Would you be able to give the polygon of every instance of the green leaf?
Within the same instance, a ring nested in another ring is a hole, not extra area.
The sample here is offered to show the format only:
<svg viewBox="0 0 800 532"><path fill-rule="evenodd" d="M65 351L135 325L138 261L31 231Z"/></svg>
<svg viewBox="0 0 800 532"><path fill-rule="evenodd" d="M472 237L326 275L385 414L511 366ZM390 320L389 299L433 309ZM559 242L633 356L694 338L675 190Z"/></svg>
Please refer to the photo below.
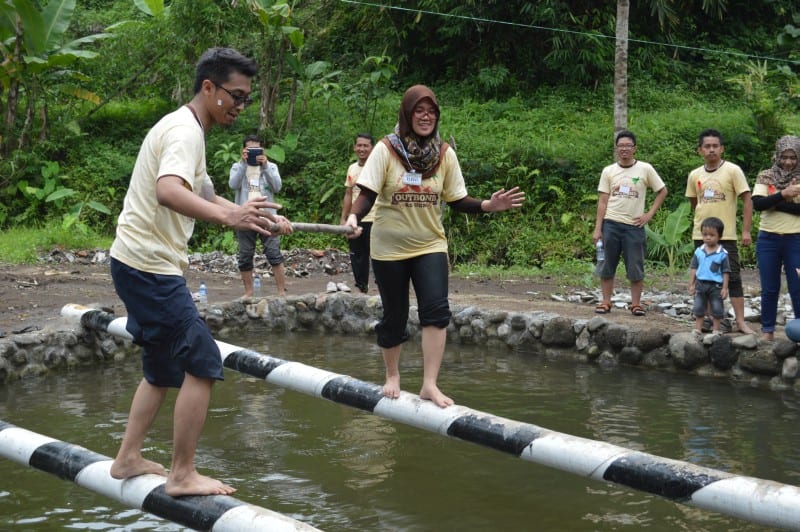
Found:
<svg viewBox="0 0 800 532"><path fill-rule="evenodd" d="M684 202L668 216L665 222L663 232L663 237L670 246L678 245L683 239L684 234L691 224L688 216L692 207L688 202Z"/></svg>
<svg viewBox="0 0 800 532"><path fill-rule="evenodd" d="M269 159L277 163L283 163L285 160L285 151L280 145L274 145L269 148L265 149L265 153Z"/></svg>
<svg viewBox="0 0 800 532"><path fill-rule="evenodd" d="M50 202L74 195L76 193L73 189L67 188L60 188L56 190L46 197L45 202Z"/></svg>
<svg viewBox="0 0 800 532"><path fill-rule="evenodd" d="M45 31L45 24L41 13L33 2L26 0L14 0L13 5L16 9L16 14L12 8L7 14L10 18L11 35L13 36L14 29L16 21L16 16L19 16L23 29L23 39L26 47L30 52L39 53L43 52L46 46Z"/></svg>
<svg viewBox="0 0 800 532"><path fill-rule="evenodd" d="M76 0L51 0L44 8L42 12L45 28L44 40L45 44L45 49L55 47L68 27L76 5Z"/></svg>
<svg viewBox="0 0 800 532"><path fill-rule="evenodd" d="M86 205L96 211L106 214L111 214L111 212L109 208L102 204L98 202L92 200L87 202Z"/></svg>
<svg viewBox="0 0 800 532"><path fill-rule="evenodd" d="M134 0L134 3L141 12L154 17L161 17L167 13L168 9L164 4L164 0Z"/></svg>

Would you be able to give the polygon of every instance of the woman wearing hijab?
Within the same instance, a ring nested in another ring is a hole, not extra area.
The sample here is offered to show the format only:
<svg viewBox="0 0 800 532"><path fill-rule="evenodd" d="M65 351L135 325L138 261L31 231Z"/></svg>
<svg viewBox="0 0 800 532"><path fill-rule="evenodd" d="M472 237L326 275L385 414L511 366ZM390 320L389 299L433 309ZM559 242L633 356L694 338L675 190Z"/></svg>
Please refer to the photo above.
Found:
<svg viewBox="0 0 800 532"><path fill-rule="evenodd" d="M443 408L453 404L453 400L438 389L437 380L446 342L446 330L451 318L448 297L448 246L441 220L443 201L457 211L467 213L497 212L520 207L525 195L516 186L510 190L499 189L487 201L469 197L455 151L441 140L438 131L440 111L435 95L428 87L416 85L409 88L403 96L394 133L386 136L376 145L364 166L357 183L361 191L345 223L356 230L349 236L358 237L358 221L376 204L370 247L373 269L381 296L384 315L376 327L377 343L381 347L386 369L386 381L382 393L389 398L398 398L400 394L399 362L402 344L410 338L406 328L409 309L409 281L413 284L417 301L419 320L422 331L423 381L419 396Z"/></svg>
<svg viewBox="0 0 800 532"><path fill-rule="evenodd" d="M795 136L784 136L777 140L772 167L759 173L752 195L753 206L758 211L762 211L756 249L761 285L761 309L762 339L773 341L781 280L781 269L783 265L795 317L800 319L800 279L797 272L800 267L800 168L797 161L800 156L800 138Z"/></svg>

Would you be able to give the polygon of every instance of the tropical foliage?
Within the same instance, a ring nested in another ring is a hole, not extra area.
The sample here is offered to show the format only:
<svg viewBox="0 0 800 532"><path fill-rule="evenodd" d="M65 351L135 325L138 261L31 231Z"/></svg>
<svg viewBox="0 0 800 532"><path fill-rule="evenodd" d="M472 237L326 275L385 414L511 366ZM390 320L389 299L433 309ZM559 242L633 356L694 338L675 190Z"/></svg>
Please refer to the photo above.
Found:
<svg viewBox="0 0 800 532"><path fill-rule="evenodd" d="M245 134L259 132L271 158L279 162L286 189L280 199L288 216L298 221L337 223L344 171L352 157L352 137L363 130L379 137L394 127L400 94L411 83L427 83L435 89L443 109L440 133L457 149L471 195L486 196L498 188L519 184L529 195L523 210L501 216L469 217L446 213L454 263L541 266L553 261L589 260L598 171L612 158L615 5L611 2L414 0L394 6L335 0L282 1L278 0L0 0L0 151L0 227L34 226L42 221L110 235L142 137L159 117L191 97L194 64L205 48L228 44L259 60L257 102L230 130L215 130L207 137L209 172L218 179L218 194L228 194L225 176ZM695 135L711 125L727 133L727 155L752 175L767 163L776 135L800 129L800 83L797 73L800 56L800 15L795 1L755 3L738 0L654 0L629 6L628 123L641 139L638 155L654 164L667 183L671 194L652 227L653 256L669 264L681 264L677 241L667 240L669 216L680 208L685 175L701 162L694 151ZM229 230L200 224L192 245L199 249L234 246ZM336 237L298 234L284 240L288 246L344 246Z"/></svg>

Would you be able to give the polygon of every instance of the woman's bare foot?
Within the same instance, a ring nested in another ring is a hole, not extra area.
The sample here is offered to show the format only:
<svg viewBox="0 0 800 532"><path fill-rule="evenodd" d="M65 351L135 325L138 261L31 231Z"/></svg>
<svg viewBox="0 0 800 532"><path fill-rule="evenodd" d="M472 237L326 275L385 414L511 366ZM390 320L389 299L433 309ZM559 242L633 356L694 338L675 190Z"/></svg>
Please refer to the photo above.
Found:
<svg viewBox="0 0 800 532"><path fill-rule="evenodd" d="M774 340L774 334L770 332L766 332L768 333L762 333L762 337L761 337L763 341L767 341L770 342Z"/></svg>
<svg viewBox="0 0 800 532"><path fill-rule="evenodd" d="M168 477L165 487L166 494L175 497L191 495L228 495L234 493L236 489L218 480L200 474L195 471L179 480L174 478L172 474Z"/></svg>
<svg viewBox="0 0 800 532"><path fill-rule="evenodd" d="M121 480L145 474L154 474L162 476L167 476L166 469L161 464L141 458L134 460L125 461L118 459L114 460L111 467L110 472L111 477L116 479Z"/></svg>
<svg viewBox="0 0 800 532"><path fill-rule="evenodd" d="M755 334L755 330L754 332L745 322L740 322L742 323L737 322L737 328L740 333L745 334Z"/></svg>
<svg viewBox="0 0 800 532"><path fill-rule="evenodd" d="M383 387L382 392L384 396L391 399L395 399L399 398L400 394L400 382L399 375L395 377L387 377L386 382Z"/></svg>
<svg viewBox="0 0 800 532"><path fill-rule="evenodd" d="M450 398L442 393L436 386L432 386L429 388L423 387L421 390L419 395L421 399L429 400L441 408L445 408L454 404L454 401Z"/></svg>

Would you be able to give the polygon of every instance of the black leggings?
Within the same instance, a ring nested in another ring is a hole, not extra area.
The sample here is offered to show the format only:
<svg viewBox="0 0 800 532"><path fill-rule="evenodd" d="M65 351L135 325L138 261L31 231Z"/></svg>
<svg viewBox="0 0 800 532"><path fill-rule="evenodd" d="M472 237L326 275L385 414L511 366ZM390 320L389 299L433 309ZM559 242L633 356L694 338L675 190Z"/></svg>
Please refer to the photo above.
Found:
<svg viewBox="0 0 800 532"><path fill-rule="evenodd" d="M408 340L409 336L406 328L409 310L409 280L413 285L417 301L420 325L446 328L450 322L451 316L448 299L448 259L446 253L431 253L404 260L392 261L372 260L373 269L380 293L383 307L383 317L376 327L378 345L383 348L395 347Z"/></svg>

